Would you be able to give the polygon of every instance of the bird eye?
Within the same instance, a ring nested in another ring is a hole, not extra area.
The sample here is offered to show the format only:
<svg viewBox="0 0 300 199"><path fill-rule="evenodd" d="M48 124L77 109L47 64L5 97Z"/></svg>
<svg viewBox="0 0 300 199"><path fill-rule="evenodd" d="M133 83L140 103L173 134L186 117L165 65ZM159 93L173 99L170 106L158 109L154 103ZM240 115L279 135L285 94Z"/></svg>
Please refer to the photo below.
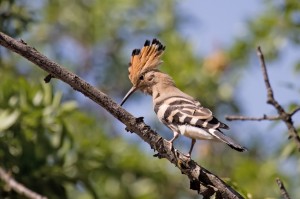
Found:
<svg viewBox="0 0 300 199"><path fill-rule="evenodd" d="M139 77L139 80L144 80L144 76L143 75Z"/></svg>

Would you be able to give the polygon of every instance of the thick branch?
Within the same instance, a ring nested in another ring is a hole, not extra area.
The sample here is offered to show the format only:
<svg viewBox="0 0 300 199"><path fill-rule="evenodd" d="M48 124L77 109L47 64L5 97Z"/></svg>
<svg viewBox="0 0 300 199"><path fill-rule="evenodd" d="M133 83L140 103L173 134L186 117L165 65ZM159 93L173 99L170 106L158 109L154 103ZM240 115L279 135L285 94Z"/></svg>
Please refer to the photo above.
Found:
<svg viewBox="0 0 300 199"><path fill-rule="evenodd" d="M126 129L137 134L155 150L159 153L157 156L168 159L173 164L179 168L181 172L189 177L191 184L191 189L197 190L201 194L207 197L215 192L219 196L223 198L243 198L240 194L233 189L219 178L192 160L190 160L179 152L175 154L174 151L169 150L169 143L167 142L141 120L136 118L129 113L112 100L112 99L76 75L67 70L58 64L50 60L33 48L6 35L0 32L0 45L1 45L19 54L38 66L43 70L56 78L61 80L70 85L74 89L80 92L104 108L117 119L126 125Z"/></svg>
<svg viewBox="0 0 300 199"><path fill-rule="evenodd" d="M16 192L20 194L21 195L23 195L28 198L33 199L48 199L44 196L40 195L37 193L29 189L20 183L18 182L9 175L4 169L0 167L0 179L1 179L12 189Z"/></svg>
<svg viewBox="0 0 300 199"><path fill-rule="evenodd" d="M287 191L284 186L283 182L278 178L276 178L276 181L280 190L281 194L283 198L284 199L290 199L290 197Z"/></svg>

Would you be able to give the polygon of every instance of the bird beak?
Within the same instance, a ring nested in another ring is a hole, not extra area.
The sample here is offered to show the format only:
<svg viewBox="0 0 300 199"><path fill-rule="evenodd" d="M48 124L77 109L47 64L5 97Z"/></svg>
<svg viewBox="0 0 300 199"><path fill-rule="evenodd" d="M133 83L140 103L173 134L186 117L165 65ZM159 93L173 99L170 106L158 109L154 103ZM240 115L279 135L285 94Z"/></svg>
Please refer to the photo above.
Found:
<svg viewBox="0 0 300 199"><path fill-rule="evenodd" d="M132 94L137 90L137 87L133 86L128 92L123 99L120 105L122 106L125 102L131 95Z"/></svg>

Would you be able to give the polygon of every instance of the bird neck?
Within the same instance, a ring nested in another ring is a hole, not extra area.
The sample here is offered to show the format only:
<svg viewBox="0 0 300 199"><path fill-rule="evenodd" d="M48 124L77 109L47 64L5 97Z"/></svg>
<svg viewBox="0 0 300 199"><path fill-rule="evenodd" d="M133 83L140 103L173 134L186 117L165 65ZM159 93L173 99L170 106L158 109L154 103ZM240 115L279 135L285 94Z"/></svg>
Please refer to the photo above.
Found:
<svg viewBox="0 0 300 199"><path fill-rule="evenodd" d="M176 86L174 82L171 77L166 74L162 73L159 74L160 77L155 85L153 85L151 89L151 93L153 100L153 104L155 104L165 99L170 97L181 96L184 98L194 101L194 98L183 92L179 89Z"/></svg>
<svg viewBox="0 0 300 199"><path fill-rule="evenodd" d="M161 98L162 100L170 95L176 95L176 93L181 93L181 92L175 85L173 81L161 81L152 87L152 96L153 100Z"/></svg>
<svg viewBox="0 0 300 199"><path fill-rule="evenodd" d="M151 85L145 86L139 89L146 94L156 97L157 95L161 95L163 92L167 91L172 88L176 88L177 89L173 80L170 76L162 72L158 71L150 71L155 77L155 83Z"/></svg>

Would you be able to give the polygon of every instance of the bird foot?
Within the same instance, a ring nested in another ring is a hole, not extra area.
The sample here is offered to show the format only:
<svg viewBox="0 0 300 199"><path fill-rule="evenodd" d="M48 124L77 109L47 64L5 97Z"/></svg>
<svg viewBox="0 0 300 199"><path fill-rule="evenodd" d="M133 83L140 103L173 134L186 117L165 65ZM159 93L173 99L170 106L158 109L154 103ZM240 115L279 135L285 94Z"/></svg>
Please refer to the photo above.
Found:
<svg viewBox="0 0 300 199"><path fill-rule="evenodd" d="M173 148L173 142L172 141L168 141L167 139L168 144L169 142L169 148L171 152ZM176 150L176 149L175 148L175 150Z"/></svg>
<svg viewBox="0 0 300 199"><path fill-rule="evenodd" d="M191 154L189 153L187 154L182 154L189 159L191 159Z"/></svg>

